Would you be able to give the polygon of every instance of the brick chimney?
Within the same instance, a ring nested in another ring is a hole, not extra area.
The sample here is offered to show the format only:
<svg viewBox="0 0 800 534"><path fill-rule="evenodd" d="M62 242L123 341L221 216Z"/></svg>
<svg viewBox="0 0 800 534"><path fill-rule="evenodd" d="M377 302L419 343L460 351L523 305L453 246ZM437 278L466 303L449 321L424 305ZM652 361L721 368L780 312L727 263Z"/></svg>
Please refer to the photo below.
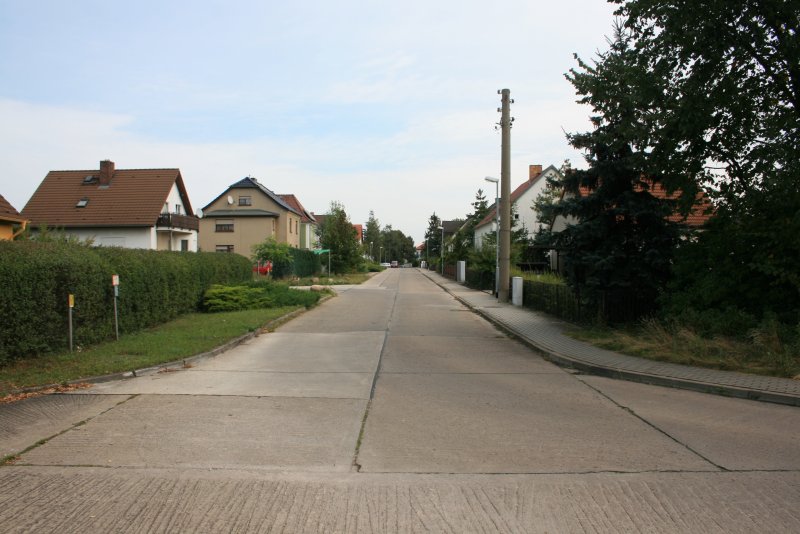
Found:
<svg viewBox="0 0 800 534"><path fill-rule="evenodd" d="M537 178L542 172L542 165L529 165L529 181L532 181L531 182Z"/></svg>
<svg viewBox="0 0 800 534"><path fill-rule="evenodd" d="M113 161L107 160L100 161L100 166L99 185L110 185L114 175L115 169L115 165Z"/></svg>

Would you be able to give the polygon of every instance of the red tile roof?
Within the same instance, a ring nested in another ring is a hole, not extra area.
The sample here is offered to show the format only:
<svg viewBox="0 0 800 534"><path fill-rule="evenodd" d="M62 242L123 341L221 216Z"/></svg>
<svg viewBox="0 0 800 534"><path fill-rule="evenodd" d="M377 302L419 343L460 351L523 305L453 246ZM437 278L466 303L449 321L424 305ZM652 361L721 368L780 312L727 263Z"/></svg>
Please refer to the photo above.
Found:
<svg viewBox="0 0 800 534"><path fill-rule="evenodd" d="M109 185L101 185L98 181L100 174L98 169L84 170L50 171L22 211L23 215L35 225L45 224L54 227L99 226L155 226L173 185L177 184L182 197L184 212L191 217L193 213L179 169L146 169L114 170ZM86 199L85 207L77 207L80 201Z"/></svg>
<svg viewBox="0 0 800 534"><path fill-rule="evenodd" d="M696 196L695 203L687 216L676 213L668 217L668 221L683 223L689 226L696 227L701 227L710 219L713 213L713 208L710 201L705 193L701 191ZM674 192L669 194L662 183L658 182L649 184L649 191L655 198L662 199L675 200L679 198L681 194L680 190ZM587 196L592 192L591 188L584 186L580 186L579 190L581 196ZM638 186L635 190L640 191L644 190L644 186Z"/></svg>
<svg viewBox="0 0 800 534"><path fill-rule="evenodd" d="M281 198L285 203L291 207L298 213L301 215L301 222L306 223L310 223L314 224L317 222L314 217L310 212L306 210L294 194L278 194L277 196Z"/></svg>

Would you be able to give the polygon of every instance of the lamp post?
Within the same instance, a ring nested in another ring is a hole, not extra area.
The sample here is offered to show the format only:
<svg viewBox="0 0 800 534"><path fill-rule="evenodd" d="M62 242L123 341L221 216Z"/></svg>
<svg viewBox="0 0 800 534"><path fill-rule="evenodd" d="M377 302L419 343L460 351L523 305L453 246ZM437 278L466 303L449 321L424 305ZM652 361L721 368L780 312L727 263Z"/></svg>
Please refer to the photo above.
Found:
<svg viewBox="0 0 800 534"><path fill-rule="evenodd" d="M374 261L373 250L373 241L370 241L370 260L373 261Z"/></svg>
<svg viewBox="0 0 800 534"><path fill-rule="evenodd" d="M379 263L382 263L383 261L382 251L384 247L382 246L381 245L379 252Z"/></svg>
<svg viewBox="0 0 800 534"><path fill-rule="evenodd" d="M441 273L443 277L444 275L444 229L443 225L438 227L438 229L442 231L441 238L440 248L441 264Z"/></svg>
<svg viewBox="0 0 800 534"><path fill-rule="evenodd" d="M499 286L499 232L500 228L499 205L499 178L485 177L485 181L490 182L495 184L496 191L495 202L495 208L496 216L495 220L496 228L496 254L495 277L495 287L494 294L496 298L498 296Z"/></svg>

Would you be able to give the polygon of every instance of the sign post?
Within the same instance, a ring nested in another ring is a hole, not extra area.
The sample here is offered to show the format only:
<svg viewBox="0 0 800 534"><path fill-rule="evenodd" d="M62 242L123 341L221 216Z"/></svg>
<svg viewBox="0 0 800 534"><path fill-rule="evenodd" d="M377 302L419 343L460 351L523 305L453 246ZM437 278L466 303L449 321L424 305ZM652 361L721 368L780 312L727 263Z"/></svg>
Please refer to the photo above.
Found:
<svg viewBox="0 0 800 534"><path fill-rule="evenodd" d="M119 293L119 275L115 274L112 277L112 285L114 289L114 312L115 330L116 340L119 341L118 316L118 310L117 301Z"/></svg>
<svg viewBox="0 0 800 534"><path fill-rule="evenodd" d="M68 298L68 308L69 330L69 346L70 352L73 352L73 316L72 312L74 305L74 295L69 293Z"/></svg>

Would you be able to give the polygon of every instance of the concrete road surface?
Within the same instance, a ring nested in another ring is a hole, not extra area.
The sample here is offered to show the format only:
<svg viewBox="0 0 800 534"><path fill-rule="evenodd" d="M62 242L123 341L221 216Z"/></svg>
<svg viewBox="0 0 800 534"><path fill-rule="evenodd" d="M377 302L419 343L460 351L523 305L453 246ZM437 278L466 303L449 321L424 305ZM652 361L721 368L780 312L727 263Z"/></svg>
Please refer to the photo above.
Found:
<svg viewBox="0 0 800 534"><path fill-rule="evenodd" d="M503 335L415 270L391 268L268 334L191 368L98 385L74 394L43 397L0 407L0 445L3 455L19 455L13 464L0 468L0 532L796 532L800 531L800 409L572 374L542 360L533 351Z"/></svg>

